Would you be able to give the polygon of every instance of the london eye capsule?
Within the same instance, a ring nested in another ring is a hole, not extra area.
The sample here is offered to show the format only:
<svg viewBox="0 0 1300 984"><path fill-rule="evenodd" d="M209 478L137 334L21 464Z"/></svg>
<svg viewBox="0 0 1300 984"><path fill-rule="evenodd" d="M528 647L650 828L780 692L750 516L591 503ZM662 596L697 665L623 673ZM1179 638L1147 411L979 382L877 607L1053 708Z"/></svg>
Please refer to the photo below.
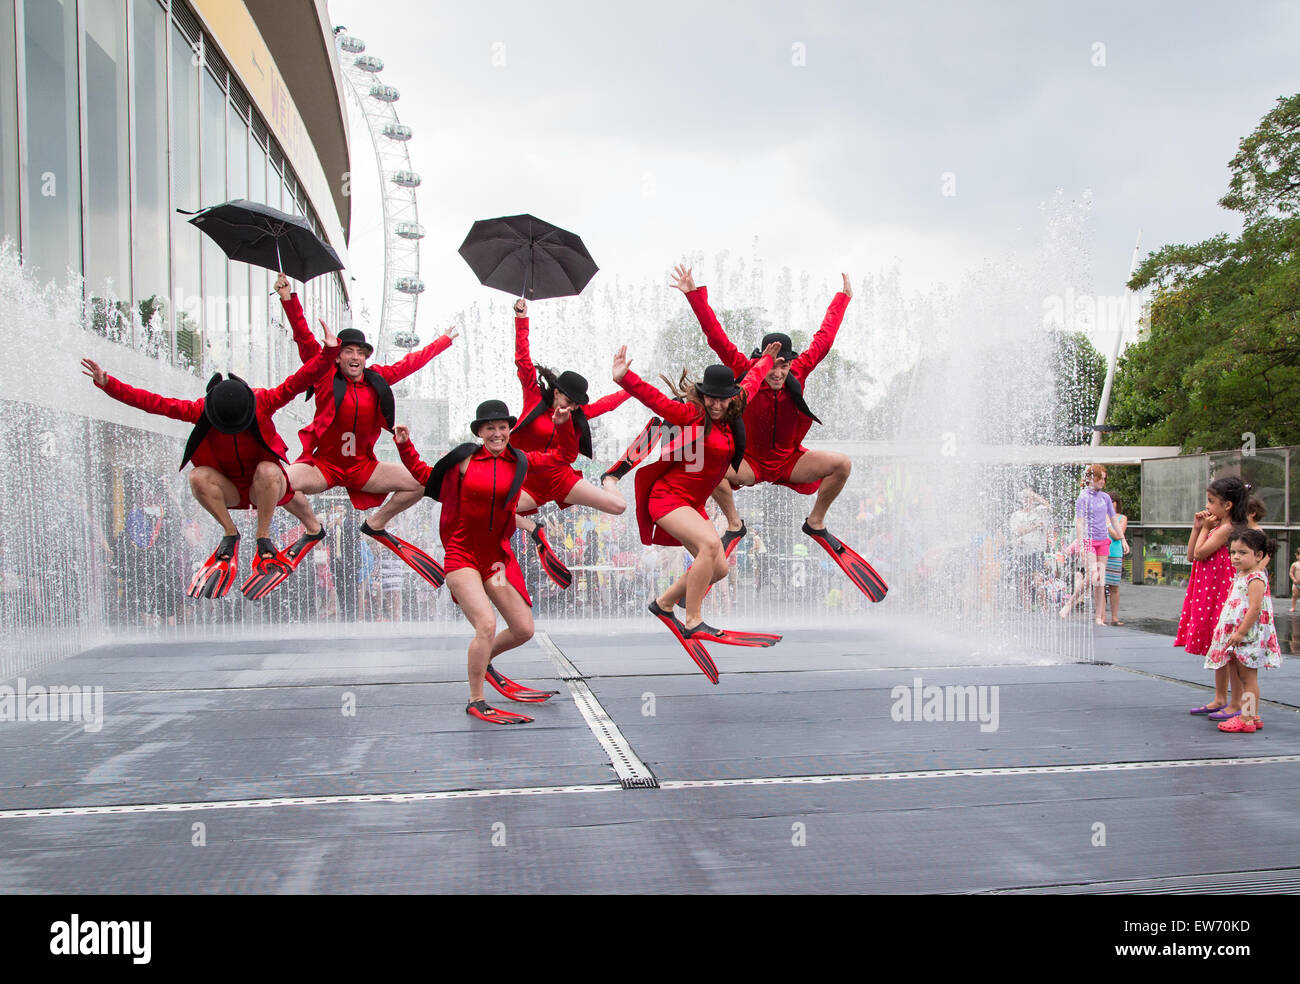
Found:
<svg viewBox="0 0 1300 984"><path fill-rule="evenodd" d="M366 72L375 73L382 71L384 64L382 60L376 56L372 55L362 55L354 59L353 64L359 69Z"/></svg>
<svg viewBox="0 0 1300 984"><path fill-rule="evenodd" d="M410 240L415 240L422 239L426 233L424 227L418 223L412 222L401 222L396 225L395 230L396 235L402 238Z"/></svg>
<svg viewBox="0 0 1300 984"><path fill-rule="evenodd" d="M393 140L406 141L410 140L413 134L411 127L398 123L389 123L384 126L382 130L383 135Z"/></svg>
<svg viewBox="0 0 1300 984"><path fill-rule="evenodd" d="M423 292L425 288L423 281L417 277L400 277L394 283L395 289L406 294L417 295Z"/></svg>
<svg viewBox="0 0 1300 984"><path fill-rule="evenodd" d="M406 170L399 170L392 173L390 179L393 183L405 188L415 188L421 185L421 179L417 172Z"/></svg>
<svg viewBox="0 0 1300 984"><path fill-rule="evenodd" d="M358 54L365 51L366 46L363 40L357 37L344 34L339 39L339 45L341 49L349 53Z"/></svg>
<svg viewBox="0 0 1300 984"><path fill-rule="evenodd" d="M394 87L377 83L369 89L369 95L378 100L389 103L396 102L400 97L399 91Z"/></svg>

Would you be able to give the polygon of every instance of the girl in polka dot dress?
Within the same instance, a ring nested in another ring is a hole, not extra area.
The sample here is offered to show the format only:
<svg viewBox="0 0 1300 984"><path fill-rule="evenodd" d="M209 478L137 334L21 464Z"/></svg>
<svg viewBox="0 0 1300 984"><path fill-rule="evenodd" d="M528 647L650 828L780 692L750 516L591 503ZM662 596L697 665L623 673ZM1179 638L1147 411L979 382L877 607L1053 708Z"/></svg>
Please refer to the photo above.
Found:
<svg viewBox="0 0 1300 984"><path fill-rule="evenodd" d="M1241 685L1239 694L1234 684L1234 695L1239 697L1240 712L1236 713L1231 707L1223 709L1228 718L1218 725L1220 731L1234 733L1252 733L1263 726L1258 714L1259 693L1258 676L1260 668L1274 668L1280 665L1281 655L1274 625L1267 566L1278 545L1259 529L1237 529L1231 535L1229 545L1231 561L1236 572L1228 599L1223 608L1205 662L1206 669L1218 669L1235 664Z"/></svg>
<svg viewBox="0 0 1300 984"><path fill-rule="evenodd" d="M1206 490L1206 509L1196 514L1186 554L1192 561L1192 570L1174 645L1184 647L1189 654L1203 655L1208 652L1215 627L1229 592L1233 574L1227 543L1233 524L1246 524L1249 489L1238 477L1215 479ZM1215 670L1215 698L1211 703L1192 709L1190 713L1200 715L1220 714L1228 703L1230 690L1235 695L1241 691L1235 677L1235 661Z"/></svg>

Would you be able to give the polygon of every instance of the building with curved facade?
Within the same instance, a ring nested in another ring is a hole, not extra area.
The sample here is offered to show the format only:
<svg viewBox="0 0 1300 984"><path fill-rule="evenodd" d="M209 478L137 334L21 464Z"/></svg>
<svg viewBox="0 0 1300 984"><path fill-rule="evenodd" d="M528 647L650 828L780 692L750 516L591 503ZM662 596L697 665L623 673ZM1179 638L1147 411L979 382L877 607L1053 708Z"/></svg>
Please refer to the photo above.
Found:
<svg viewBox="0 0 1300 984"><path fill-rule="evenodd" d="M211 520L199 511L177 466L189 425L125 407L95 389L80 372L79 359L89 356L122 381L169 396L196 399L212 372L234 372L256 387L276 384L301 364L272 288L274 273L227 259L183 214L230 199L249 198L301 216L346 260L350 222L348 125L333 34L324 0L0 0L0 320L18 357L0 362L0 493L7 503L0 524L0 679L95 641L106 627L140 627L249 618L231 603L183 606L183 590L196 553L210 551ZM348 283L342 274L329 274L296 286L310 319L324 318L337 329L347 325ZM291 449L312 407L298 399L277 418L277 426Z"/></svg>

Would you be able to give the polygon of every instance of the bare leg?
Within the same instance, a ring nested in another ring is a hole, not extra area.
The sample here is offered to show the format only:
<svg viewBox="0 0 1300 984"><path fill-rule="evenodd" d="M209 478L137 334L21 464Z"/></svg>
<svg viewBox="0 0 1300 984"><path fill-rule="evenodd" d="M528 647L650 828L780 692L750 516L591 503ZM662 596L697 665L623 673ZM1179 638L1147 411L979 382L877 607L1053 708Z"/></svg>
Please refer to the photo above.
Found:
<svg viewBox="0 0 1300 984"><path fill-rule="evenodd" d="M686 628L693 628L702 621L701 608L705 592L709 586L727 575L728 565L718 534L713 524L690 507L681 507L667 514L658 521L658 525L683 544L696 560L655 602L666 611L671 611L678 600L685 599L687 615L685 621Z"/></svg>
<svg viewBox="0 0 1300 984"><path fill-rule="evenodd" d="M306 496L321 493L329 487L322 473L314 466L303 463L294 463L287 468L288 480L295 490L293 498L284 506L285 510L299 520L308 534L317 534L321 528L321 523L311 506Z"/></svg>
<svg viewBox="0 0 1300 984"><path fill-rule="evenodd" d="M475 631L475 635L469 644L467 668L471 702L483 699L484 678L490 657L496 626L496 615L484 587L481 577L477 571L462 567L447 574L447 585L452 591L463 612Z"/></svg>
<svg viewBox="0 0 1300 984"><path fill-rule="evenodd" d="M725 515L728 531L739 531L743 523L736 506L732 487L725 477L712 492L711 497Z"/></svg>
<svg viewBox="0 0 1300 984"><path fill-rule="evenodd" d="M600 489L585 481L575 484L563 500L566 504L585 505L611 515L622 515L626 509L626 500L616 481L611 477L605 479Z"/></svg>
<svg viewBox="0 0 1300 984"><path fill-rule="evenodd" d="M790 474L790 482L799 484L821 480L814 505L807 518L808 525L816 529L824 529L827 510L844 488L851 472L851 461L846 455L837 452L811 451L804 454L795 465Z"/></svg>
<svg viewBox="0 0 1300 984"><path fill-rule="evenodd" d="M1093 586L1094 618L1095 624L1105 625L1105 605L1104 562L1093 553L1089 553L1089 578Z"/></svg>
<svg viewBox="0 0 1300 984"><path fill-rule="evenodd" d="M263 461L257 465L250 487L250 501L257 511L256 535L258 539L269 537L271 521L277 504L287 490L285 476L279 467L269 461Z"/></svg>
<svg viewBox="0 0 1300 984"><path fill-rule="evenodd" d="M238 504L240 499L238 490L231 480L210 466L202 466L192 469L189 478L191 489L195 499L222 527L225 535L232 536L238 535L238 531L229 512L229 507Z"/></svg>
<svg viewBox="0 0 1300 984"><path fill-rule="evenodd" d="M534 624L531 609L516 589L502 576L499 584L494 577L484 583L484 591L506 621L506 628L495 636L490 651L489 660L530 640L534 634Z"/></svg>
<svg viewBox="0 0 1300 984"><path fill-rule="evenodd" d="M386 502L367 518L366 522L372 530L383 530L395 516L419 502L424 497L424 489L403 465L381 462L361 490L373 493L393 493Z"/></svg>
<svg viewBox="0 0 1300 984"><path fill-rule="evenodd" d="M530 534L540 525L529 516L520 515L524 513L534 513L539 507L533 498L526 492L521 492L516 511L516 527L526 534Z"/></svg>

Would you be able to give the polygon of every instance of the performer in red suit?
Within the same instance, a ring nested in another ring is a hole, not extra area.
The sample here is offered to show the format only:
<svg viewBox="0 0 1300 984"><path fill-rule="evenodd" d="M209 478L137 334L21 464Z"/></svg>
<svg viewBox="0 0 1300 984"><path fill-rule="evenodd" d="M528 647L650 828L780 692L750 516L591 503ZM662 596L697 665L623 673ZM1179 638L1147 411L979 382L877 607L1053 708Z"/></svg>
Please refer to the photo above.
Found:
<svg viewBox="0 0 1300 984"><path fill-rule="evenodd" d="M523 393L524 406L518 426L511 431L510 444L521 451L540 452L553 448L557 439L549 411L559 407L571 410L570 426L576 431L579 453L590 458L592 449L589 421L617 408L630 397L621 390L591 402L588 397L586 378L571 370L557 374L545 366L535 366L530 354L529 325L526 300L515 301L516 366ZM518 506L518 526L534 540L544 572L563 589L572 585L572 575L552 549L540 524L524 517L549 502L556 502L562 510L574 505L585 505L612 515L622 515L627 504L615 478L606 476L598 488L584 481L581 472L567 464L530 468Z"/></svg>
<svg viewBox="0 0 1300 984"><path fill-rule="evenodd" d="M209 380L205 397L197 400L172 399L130 386L113 377L91 359L82 359L83 370L107 395L138 409L195 424L184 451L181 468L193 461L190 483L194 498L221 524L224 534L217 549L196 574L188 590L191 597L223 597L233 583L238 570L238 531L228 510L256 507L258 549L254 563L254 579L269 574L288 576L288 569L263 570L265 563L275 561L279 552L268 534L275 506L283 505L305 524L321 525L305 500L296 508L292 503L294 490L285 469L287 450L272 422L272 415L329 373L339 351L338 340L324 323L325 345L316 356L274 389L252 388L233 374L224 380L218 372Z"/></svg>
<svg viewBox="0 0 1300 984"><path fill-rule="evenodd" d="M613 362L613 379L676 431L664 440L660 458L638 471L635 484L638 527L643 544L684 545L696 561L665 593L650 602L649 610L669 627L711 682L718 682L717 668L703 644L707 640L731 645L770 646L781 638L776 635L719 630L702 621L701 605L708 586L727 575L728 565L719 536L704 512L704 504L727 470L742 461L746 444L742 415L746 400L754 395L780 347L773 342L738 384L729 368L719 365L707 367L700 382L691 382L684 371L671 399L632 373L625 346L618 351ZM684 624L673 613L673 606L684 599L687 614Z"/></svg>
<svg viewBox="0 0 1300 984"><path fill-rule="evenodd" d="M849 457L839 452L810 451L801 444L813 422L821 423L803 399L804 382L831 348L852 294L849 276L843 273L843 291L835 295L820 327L806 351L795 354L789 335L771 332L763 337L762 347L778 341L781 348L774 365L744 413L748 442L743 459L719 484L714 496L727 517L728 529L723 542L729 555L746 531L732 497L732 486L750 486L763 482L782 485L802 494L818 493L802 531L820 544L872 601L881 601L887 589L879 575L859 556L824 529L826 513L847 482L852 467ZM759 351L747 358L728 338L708 302L707 288L695 285L690 268L676 266L674 285L685 294L712 349L739 378L753 367Z"/></svg>
<svg viewBox="0 0 1300 984"><path fill-rule="evenodd" d="M303 453L289 468L289 477L300 498L338 486L345 488L355 509L377 509L360 526L361 531L395 552L405 562L436 587L443 583L443 569L427 554L384 529L393 517L421 500L422 490L402 465L379 462L373 450L382 428L392 430L396 408L391 386L417 371L452 344L458 333L453 329L392 365L366 366L373 349L359 329L345 329L339 336L341 348L336 372L319 379L314 390L316 412L313 421L300 431ZM309 330L297 296L291 292L288 279L281 273L275 287L291 326L303 362L316 356L319 346ZM324 534L323 529L308 526L298 542L286 550L296 564Z"/></svg>
<svg viewBox="0 0 1300 984"><path fill-rule="evenodd" d="M578 443L568 407L556 407L550 416L557 436L555 446L546 452L522 452L509 445L511 430L518 422L501 400L482 402L469 429L482 443L463 443L430 467L421 459L404 426L397 426L394 435L404 464L426 495L441 501L440 529L448 587L476 632L468 651L469 700L467 714L495 724L518 724L532 722L532 717L490 707L482 697L485 677L504 695L515 701L543 702L558 691L538 691L515 683L490 665L495 657L528 641L534 634L530 597L509 542L516 528L516 509L529 471L567 465L577 457ZM506 629L496 633L496 610L506 619Z"/></svg>

